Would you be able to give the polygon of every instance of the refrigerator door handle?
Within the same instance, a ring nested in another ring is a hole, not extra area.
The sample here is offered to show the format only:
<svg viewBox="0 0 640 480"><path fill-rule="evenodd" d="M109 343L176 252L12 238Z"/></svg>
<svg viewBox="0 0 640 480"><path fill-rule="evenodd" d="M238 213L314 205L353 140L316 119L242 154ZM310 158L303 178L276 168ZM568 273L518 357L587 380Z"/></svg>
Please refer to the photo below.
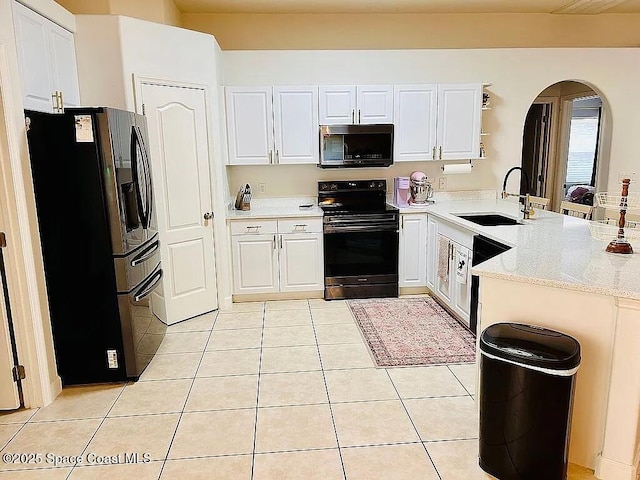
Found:
<svg viewBox="0 0 640 480"><path fill-rule="evenodd" d="M149 227L149 199L147 166L144 158L146 155L144 142L142 141L141 134L139 127L135 125L131 127L131 135L130 150L132 166L132 174L134 182L136 186L136 191L138 203L138 211L143 228L146 229ZM138 148L142 152L141 159L138 155ZM141 175L143 176L144 186L141 183Z"/></svg>
<svg viewBox="0 0 640 480"><path fill-rule="evenodd" d="M143 251L134 257L131 261L131 266L134 267L152 257L159 248L159 240L157 240L154 242Z"/></svg>
<svg viewBox="0 0 640 480"><path fill-rule="evenodd" d="M151 275L144 285L141 286L137 293L134 294L134 301L138 302L150 294L155 288L163 277L163 271L160 267L155 273Z"/></svg>

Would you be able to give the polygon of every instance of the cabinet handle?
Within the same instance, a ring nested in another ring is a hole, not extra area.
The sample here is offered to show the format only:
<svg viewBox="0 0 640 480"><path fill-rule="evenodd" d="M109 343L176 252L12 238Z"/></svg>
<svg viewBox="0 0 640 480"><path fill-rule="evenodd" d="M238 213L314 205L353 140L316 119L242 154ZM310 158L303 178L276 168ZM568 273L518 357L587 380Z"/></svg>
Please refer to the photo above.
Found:
<svg viewBox="0 0 640 480"><path fill-rule="evenodd" d="M276 150L275 153L275 159L274 163L277 164L279 164L279 150Z"/></svg>
<svg viewBox="0 0 640 480"><path fill-rule="evenodd" d="M247 226L246 229L249 230L255 230L256 232L262 227L259 225L255 226Z"/></svg>
<svg viewBox="0 0 640 480"><path fill-rule="evenodd" d="M405 220L404 216L402 216L401 227L402 231L404 228L404 220Z"/></svg>
<svg viewBox="0 0 640 480"><path fill-rule="evenodd" d="M269 160L269 164L272 164L273 162L273 151L271 150L269 150L269 154L268 156Z"/></svg>
<svg viewBox="0 0 640 480"><path fill-rule="evenodd" d="M361 123L361 111L359 108L358 113L358 123Z"/></svg>
<svg viewBox="0 0 640 480"><path fill-rule="evenodd" d="M276 236L274 233L273 240L273 248L275 252L277 244L276 240Z"/></svg>
<svg viewBox="0 0 640 480"><path fill-rule="evenodd" d="M352 109L352 122L350 123L355 124L355 111L356 110Z"/></svg>
<svg viewBox="0 0 640 480"><path fill-rule="evenodd" d="M432 153L432 159L435 160L436 160L436 146L433 146Z"/></svg>
<svg viewBox="0 0 640 480"><path fill-rule="evenodd" d="M294 230L296 230L300 229L305 230L307 226L307 224L295 224L294 226Z"/></svg>
<svg viewBox="0 0 640 480"><path fill-rule="evenodd" d="M439 159L442 160L442 146L440 146L439 149Z"/></svg>
<svg viewBox="0 0 640 480"><path fill-rule="evenodd" d="M282 237L281 235L279 238L279 245L281 251L283 247L283 242Z"/></svg>

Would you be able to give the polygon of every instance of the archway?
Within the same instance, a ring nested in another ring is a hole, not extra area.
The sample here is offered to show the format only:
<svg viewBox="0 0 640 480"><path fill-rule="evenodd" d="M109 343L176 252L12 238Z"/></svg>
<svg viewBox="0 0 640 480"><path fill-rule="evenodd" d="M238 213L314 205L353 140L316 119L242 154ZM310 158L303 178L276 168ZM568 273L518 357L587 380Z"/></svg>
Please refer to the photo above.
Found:
<svg viewBox="0 0 640 480"><path fill-rule="evenodd" d="M592 206L595 191L606 189L609 161L609 129L606 102L598 91L586 83L568 80L553 84L545 89L534 99L526 117L523 130L523 143L521 165L530 180L528 187L523 177L520 192L550 199L548 210L558 211L563 200Z"/></svg>

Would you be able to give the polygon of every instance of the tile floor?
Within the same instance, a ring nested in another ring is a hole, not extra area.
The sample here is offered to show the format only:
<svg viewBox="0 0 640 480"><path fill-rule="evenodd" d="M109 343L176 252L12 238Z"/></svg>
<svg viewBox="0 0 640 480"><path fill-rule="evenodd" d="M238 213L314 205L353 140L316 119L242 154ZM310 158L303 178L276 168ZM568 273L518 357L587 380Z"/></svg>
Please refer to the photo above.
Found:
<svg viewBox="0 0 640 480"><path fill-rule="evenodd" d="M0 461L0 479L151 479L282 480L286 479L411 480L466 480L490 478L477 467L477 418L474 401L475 365L461 365L376 369L346 303L338 301L301 300L236 304L231 311L204 315L170 327L158 354L136 384L66 388L54 402L45 408L0 415L0 447L3 453L48 453L62 457L82 456L83 464L74 466L72 459L44 457L41 463L9 464ZM105 464L112 456L134 453L148 462ZM571 480L594 479L591 471L571 466Z"/></svg>

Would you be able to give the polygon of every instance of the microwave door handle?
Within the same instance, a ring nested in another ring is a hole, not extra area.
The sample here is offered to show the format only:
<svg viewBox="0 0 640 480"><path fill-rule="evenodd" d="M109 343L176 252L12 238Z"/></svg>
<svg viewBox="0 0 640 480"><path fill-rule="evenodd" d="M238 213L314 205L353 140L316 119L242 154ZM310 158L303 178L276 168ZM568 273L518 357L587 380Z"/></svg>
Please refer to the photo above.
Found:
<svg viewBox="0 0 640 480"><path fill-rule="evenodd" d="M144 175L145 191L146 189L146 169L138 155L138 145L144 145L139 143L140 137L137 126L131 126L131 137L130 148L132 167L132 173L133 181L136 187L136 194L138 202L138 211L143 229L148 229L147 204L147 199L145 194L144 205L143 206L142 187L140 180L140 175Z"/></svg>
<svg viewBox="0 0 640 480"><path fill-rule="evenodd" d="M156 287L162 278L163 276L163 271L160 267L148 280L138 291L134 296L134 301L138 302L150 294Z"/></svg>

